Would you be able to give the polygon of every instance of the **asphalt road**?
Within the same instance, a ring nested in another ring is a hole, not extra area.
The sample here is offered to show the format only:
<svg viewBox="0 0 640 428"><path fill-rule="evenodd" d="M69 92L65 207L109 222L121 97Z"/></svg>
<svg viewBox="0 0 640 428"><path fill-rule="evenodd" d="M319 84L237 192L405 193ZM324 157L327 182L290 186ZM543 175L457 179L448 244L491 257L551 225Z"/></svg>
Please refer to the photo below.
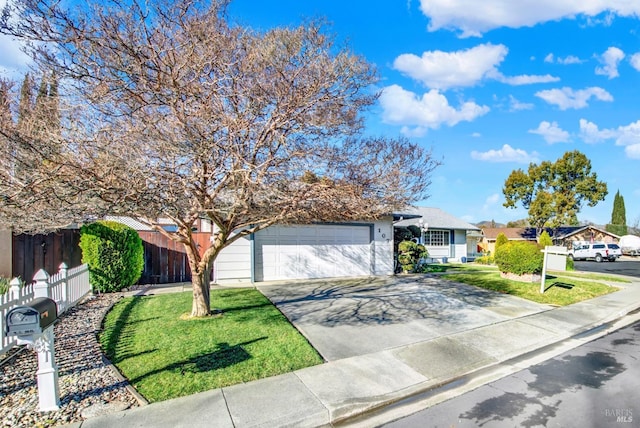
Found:
<svg viewBox="0 0 640 428"><path fill-rule="evenodd" d="M576 271L582 271L595 272L608 274L608 273L624 275L640 278L640 258L623 257L625 258L614 262L603 261L599 263L594 261L575 261L574 264Z"/></svg>
<svg viewBox="0 0 640 428"><path fill-rule="evenodd" d="M421 427L551 427L640 427L640 391L637 380L640 376L640 323L636 323L549 360L450 400L384 426L396 428Z"/></svg>

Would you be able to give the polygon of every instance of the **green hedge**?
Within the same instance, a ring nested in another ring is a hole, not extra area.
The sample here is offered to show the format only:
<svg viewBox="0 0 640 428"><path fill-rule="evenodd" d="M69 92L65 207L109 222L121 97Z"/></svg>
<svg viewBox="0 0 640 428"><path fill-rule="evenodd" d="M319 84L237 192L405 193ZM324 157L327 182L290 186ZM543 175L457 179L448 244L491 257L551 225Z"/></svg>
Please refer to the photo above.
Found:
<svg viewBox="0 0 640 428"><path fill-rule="evenodd" d="M524 241L511 241L496 249L494 257L496 264L501 272L512 273L519 275L530 273L541 273L543 266L543 254L540 250L540 248L536 243Z"/></svg>
<svg viewBox="0 0 640 428"><path fill-rule="evenodd" d="M144 267L144 250L141 238L135 230L123 224L112 221L100 221L90 224L84 225L81 229L80 247L82 251L82 262L88 264L90 275L90 282L94 290L102 292L115 292L135 284L140 277Z"/></svg>

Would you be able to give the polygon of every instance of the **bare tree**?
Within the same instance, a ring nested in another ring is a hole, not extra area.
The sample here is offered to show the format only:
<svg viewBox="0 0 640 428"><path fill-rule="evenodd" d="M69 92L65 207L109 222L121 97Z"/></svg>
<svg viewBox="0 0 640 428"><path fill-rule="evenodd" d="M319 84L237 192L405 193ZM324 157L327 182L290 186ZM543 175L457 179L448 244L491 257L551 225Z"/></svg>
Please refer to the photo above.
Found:
<svg viewBox="0 0 640 428"><path fill-rule="evenodd" d="M227 1L198 2L187 0L148 2L107 1L83 7L91 10L64 10L58 1L15 0L3 16L1 31L27 41L35 63L59 77L60 131L34 134L14 127L0 127L3 136L20 147L18 156L37 164L26 184L13 179L0 186L0 215L17 229L31 231L108 214L130 215L144 220L158 231L185 245L192 274L193 292L192 317L210 313L209 278L212 263L222 249L239 238L278 223L373 219L425 198L432 170L439 164L428 151L404 139L362 138L363 113L378 97L371 89L377 78L374 68L364 59L339 46L317 21L292 29L279 28L262 33L230 24L226 14ZM216 226L215 238L205 251L199 251L192 236L192 227L199 218L209 218ZM170 218L178 225L175 232L167 232L158 225L158 217Z"/></svg>

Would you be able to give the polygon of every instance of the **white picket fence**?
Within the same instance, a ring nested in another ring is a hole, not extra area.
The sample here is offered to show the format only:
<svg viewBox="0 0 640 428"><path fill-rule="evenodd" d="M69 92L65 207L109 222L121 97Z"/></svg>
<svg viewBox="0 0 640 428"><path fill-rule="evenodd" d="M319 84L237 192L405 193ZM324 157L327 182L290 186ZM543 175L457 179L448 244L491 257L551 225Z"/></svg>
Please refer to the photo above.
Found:
<svg viewBox="0 0 640 428"><path fill-rule="evenodd" d="M86 264L70 269L63 262L59 267L58 273L50 276L45 270L41 269L34 276L32 283L23 285L20 279L14 278L11 282L8 292L0 296L0 356L16 345L16 337L6 337L5 318L9 310L16 306L23 305L38 297L48 297L56 301L59 316L77 303L91 292L89 281L89 270Z"/></svg>

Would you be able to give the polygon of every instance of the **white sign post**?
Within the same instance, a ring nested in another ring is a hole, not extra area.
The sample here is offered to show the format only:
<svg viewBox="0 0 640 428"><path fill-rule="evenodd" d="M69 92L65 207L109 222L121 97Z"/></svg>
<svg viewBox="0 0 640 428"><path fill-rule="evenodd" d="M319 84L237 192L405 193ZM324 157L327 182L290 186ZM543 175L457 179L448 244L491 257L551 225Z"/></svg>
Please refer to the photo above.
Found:
<svg viewBox="0 0 640 428"><path fill-rule="evenodd" d="M566 271L566 262L567 248L560 246L546 246L544 250L540 251L544 253L543 269L541 277L541 282L540 293L543 294L545 290L545 282L547 269L562 271Z"/></svg>

